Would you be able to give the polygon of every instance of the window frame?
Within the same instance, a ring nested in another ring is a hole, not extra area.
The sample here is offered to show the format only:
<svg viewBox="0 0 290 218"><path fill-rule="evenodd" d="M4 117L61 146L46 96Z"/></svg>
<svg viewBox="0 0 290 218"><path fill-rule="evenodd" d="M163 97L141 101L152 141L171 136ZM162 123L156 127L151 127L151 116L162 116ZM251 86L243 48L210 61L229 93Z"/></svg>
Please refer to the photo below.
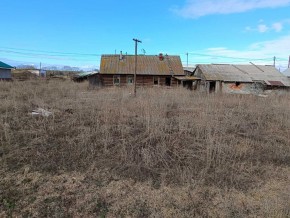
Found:
<svg viewBox="0 0 290 218"><path fill-rule="evenodd" d="M126 79L127 79L127 85L133 85L134 83L134 76L130 75L128 75ZM132 82L130 83L129 81L131 78Z"/></svg>
<svg viewBox="0 0 290 218"><path fill-rule="evenodd" d="M113 78L113 85L116 86L120 86L121 82L121 78L120 75L114 75ZM118 83L114 82L116 81L116 78L119 82Z"/></svg>
<svg viewBox="0 0 290 218"><path fill-rule="evenodd" d="M153 85L156 86L160 85L160 77L158 76L153 76ZM157 84L155 84L156 79L155 81L155 79L157 78Z"/></svg>

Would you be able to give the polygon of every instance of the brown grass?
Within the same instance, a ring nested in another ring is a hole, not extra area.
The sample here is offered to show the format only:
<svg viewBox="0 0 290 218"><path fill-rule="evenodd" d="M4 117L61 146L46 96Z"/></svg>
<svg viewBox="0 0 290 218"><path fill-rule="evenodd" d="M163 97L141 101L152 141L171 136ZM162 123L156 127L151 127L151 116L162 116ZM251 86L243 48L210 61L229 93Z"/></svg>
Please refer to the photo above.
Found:
<svg viewBox="0 0 290 218"><path fill-rule="evenodd" d="M87 90L88 84L78 84L67 81L33 81L0 83L0 216L49 217L216 217L290 217L290 94L275 95L264 98L247 95L206 95L181 89L139 89L136 99L130 94L131 90L118 88L98 90ZM31 111L39 107L46 109L54 113L52 117L34 117L30 115Z"/></svg>

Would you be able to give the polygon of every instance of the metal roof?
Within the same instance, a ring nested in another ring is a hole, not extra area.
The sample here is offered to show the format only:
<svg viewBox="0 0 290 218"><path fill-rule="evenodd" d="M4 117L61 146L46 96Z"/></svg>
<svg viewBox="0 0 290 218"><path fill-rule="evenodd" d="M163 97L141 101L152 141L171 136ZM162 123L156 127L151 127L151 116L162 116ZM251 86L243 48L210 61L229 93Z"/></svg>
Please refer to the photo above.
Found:
<svg viewBox="0 0 290 218"><path fill-rule="evenodd" d="M5 63L0 61L0 68L5 69L13 69L15 68Z"/></svg>
<svg viewBox="0 0 290 218"><path fill-rule="evenodd" d="M278 86L286 86L280 81L267 81L271 84L269 85Z"/></svg>
<svg viewBox="0 0 290 218"><path fill-rule="evenodd" d="M77 74L76 77L78 77L78 78L91 76L100 73L97 71L91 71L89 72L82 72Z"/></svg>
<svg viewBox="0 0 290 218"><path fill-rule="evenodd" d="M206 79L207 80L215 80L233 82L247 82L264 81L268 85L274 85L274 86L283 84L283 86L290 86L290 84L286 76L279 72L274 66L256 65L241 65L219 64L209 64L207 65L199 65L197 66L202 72Z"/></svg>
<svg viewBox="0 0 290 218"><path fill-rule="evenodd" d="M179 56L175 56L163 55L164 59L162 60L159 59L159 56L149 55L138 55L137 60L138 60L137 67L137 74L140 75L184 75L184 73L180 57ZM120 59L120 55L102 55L100 69L100 74L134 74L135 66L135 55L123 55L122 61Z"/></svg>

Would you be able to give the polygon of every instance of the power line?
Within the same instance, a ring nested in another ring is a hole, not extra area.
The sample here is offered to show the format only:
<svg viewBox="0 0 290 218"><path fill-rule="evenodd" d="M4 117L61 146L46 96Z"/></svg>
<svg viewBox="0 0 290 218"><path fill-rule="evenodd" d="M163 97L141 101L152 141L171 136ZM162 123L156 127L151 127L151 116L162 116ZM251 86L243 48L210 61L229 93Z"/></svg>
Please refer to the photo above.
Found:
<svg viewBox="0 0 290 218"><path fill-rule="evenodd" d="M1 46L0 48L5 49L14 50L25 51L34 52L50 54L68 55L72 55L89 56L102 56L101 54L85 53L79 53L65 52L49 51L39 50L25 49L19 48L3 47Z"/></svg>
<svg viewBox="0 0 290 218"><path fill-rule="evenodd" d="M5 53L11 54L16 57L37 58L41 58L62 61L70 61L85 62L83 61L91 62L100 61L101 54L87 53L79 53L67 52L51 51L39 50L27 49L8 47L4 47L0 46L0 53ZM274 57L268 58L256 58L234 57L226 56L203 53L187 52L186 54L186 62L182 61L182 62L187 64L206 63L213 63L211 62L220 63L224 62L229 63L243 63L251 61L256 62L262 62L260 61L268 62L272 62ZM281 61L289 61L285 58L276 57L276 62ZM196 61L188 60L191 59L189 55L195 56L193 57L199 56ZM184 53L178 55L181 55L179 56L185 56ZM207 58L212 58L210 59Z"/></svg>
<svg viewBox="0 0 290 218"><path fill-rule="evenodd" d="M84 56L99 57L103 55L101 54L87 53L74 53L68 52L48 51L40 50L24 49L20 48L4 47L0 47L0 52L13 53L17 54L30 55L36 56L43 55L47 55L55 57L65 57L78 56L76 57ZM226 56L200 53L196 53L190 52L192 53L187 53L186 52L187 58L189 54L191 55L208 57L217 58L223 58L241 60L247 60L245 61L251 60L255 60L266 61L273 60L271 56L271 58L254 58L234 57ZM289 60L288 59L276 57L276 60L285 61ZM20 51L25 51L23 52Z"/></svg>
<svg viewBox="0 0 290 218"><path fill-rule="evenodd" d="M91 57L83 57L63 55L59 55L43 54L28 53L24 52L19 52L13 51L1 50L0 48L0 53L6 53L13 54L13 56L21 57L36 58L43 58L57 60L72 60L77 61L81 59L82 61L85 58L85 60L92 60L93 57L95 62L96 59L94 59L100 56Z"/></svg>

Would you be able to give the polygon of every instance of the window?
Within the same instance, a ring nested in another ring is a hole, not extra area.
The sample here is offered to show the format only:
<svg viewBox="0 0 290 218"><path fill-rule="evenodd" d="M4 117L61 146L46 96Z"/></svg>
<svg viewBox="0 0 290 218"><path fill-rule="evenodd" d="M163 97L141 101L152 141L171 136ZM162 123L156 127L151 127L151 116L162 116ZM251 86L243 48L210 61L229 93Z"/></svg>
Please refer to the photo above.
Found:
<svg viewBox="0 0 290 218"><path fill-rule="evenodd" d="M209 82L209 92L212 93L210 92L215 92L216 90L216 81L213 81Z"/></svg>
<svg viewBox="0 0 290 218"><path fill-rule="evenodd" d="M171 84L171 77L166 77L165 80L165 84L166 86L170 86Z"/></svg>
<svg viewBox="0 0 290 218"><path fill-rule="evenodd" d="M128 85L132 85L134 82L134 77L132 76L127 76L127 83Z"/></svg>
<svg viewBox="0 0 290 218"><path fill-rule="evenodd" d="M153 79L153 84L155 85L159 85L159 77L154 76Z"/></svg>
<svg viewBox="0 0 290 218"><path fill-rule="evenodd" d="M113 78L113 84L117 86L121 85L120 84L120 75L114 75Z"/></svg>

